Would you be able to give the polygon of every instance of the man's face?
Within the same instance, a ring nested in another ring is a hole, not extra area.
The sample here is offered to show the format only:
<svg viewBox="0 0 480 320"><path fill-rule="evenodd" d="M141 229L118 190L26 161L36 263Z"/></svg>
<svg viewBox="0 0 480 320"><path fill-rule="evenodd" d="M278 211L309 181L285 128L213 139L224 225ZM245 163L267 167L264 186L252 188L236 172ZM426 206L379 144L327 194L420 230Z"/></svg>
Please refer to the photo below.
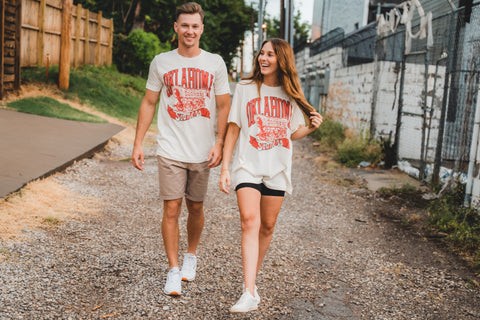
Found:
<svg viewBox="0 0 480 320"><path fill-rule="evenodd" d="M188 48L195 47L199 47L199 41L204 27L201 18L199 14L180 14L177 20L174 24L174 29L178 36L178 45Z"/></svg>

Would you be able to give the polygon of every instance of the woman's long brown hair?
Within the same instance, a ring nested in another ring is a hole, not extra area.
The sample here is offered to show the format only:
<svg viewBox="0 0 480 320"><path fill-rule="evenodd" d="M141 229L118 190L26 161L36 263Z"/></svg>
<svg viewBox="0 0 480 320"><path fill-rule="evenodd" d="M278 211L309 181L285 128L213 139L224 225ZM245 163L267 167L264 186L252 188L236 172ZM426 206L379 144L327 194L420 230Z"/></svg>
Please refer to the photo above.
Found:
<svg viewBox="0 0 480 320"><path fill-rule="evenodd" d="M270 42L277 57L278 67L278 80L280 84L286 92L297 104L310 122L310 112L315 111L315 109L309 104L304 95L299 82L298 75L295 65L294 53L290 45L285 40L278 38L273 38L263 41L261 48L267 43ZM263 84L263 75L262 75L259 61L259 57L261 50L259 50L255 57L252 73L251 75L245 78L245 80L250 80L256 83L259 93L262 82Z"/></svg>

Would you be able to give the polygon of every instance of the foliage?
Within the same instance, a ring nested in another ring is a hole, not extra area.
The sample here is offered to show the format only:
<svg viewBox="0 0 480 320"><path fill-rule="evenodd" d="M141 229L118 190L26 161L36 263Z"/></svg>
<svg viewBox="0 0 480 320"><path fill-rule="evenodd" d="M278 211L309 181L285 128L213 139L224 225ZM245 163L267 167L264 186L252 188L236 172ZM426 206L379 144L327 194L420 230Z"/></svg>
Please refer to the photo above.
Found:
<svg viewBox="0 0 480 320"><path fill-rule="evenodd" d="M170 42L174 48L175 33L173 29L176 7L186 1L179 0L106 0L102 1L90 0L75 0L75 4L81 4L86 8L95 12L102 11L103 16L113 19L116 34L128 35L133 29L138 28L154 33L162 43ZM220 54L225 61L229 69L246 30L250 29L250 25L253 9L245 4L245 0L218 0L214 1L200 0L198 2L204 10L205 16L204 22L205 28L200 44L202 48L208 51Z"/></svg>
<svg viewBox="0 0 480 320"><path fill-rule="evenodd" d="M315 139L319 141L319 143L323 150L330 150L337 151L338 147L345 139L345 128L340 122L333 120L327 118L323 121L321 126L311 134Z"/></svg>
<svg viewBox="0 0 480 320"><path fill-rule="evenodd" d="M36 97L26 98L8 103L7 106L12 109L26 113L58 118L63 119L98 123L107 122L101 118L91 114L72 108L68 104L62 103L55 99L44 96L38 96Z"/></svg>
<svg viewBox="0 0 480 320"><path fill-rule="evenodd" d="M382 187L377 190L378 193L384 198L396 195L396 196L401 195L411 196L412 195L418 194L419 192L416 187L413 186L409 184L405 184L399 188L392 188Z"/></svg>
<svg viewBox="0 0 480 320"><path fill-rule="evenodd" d="M379 144L376 140L370 140L358 135L356 135L351 137L347 137L339 146L337 152L337 156L339 161L343 164L348 167L356 167L360 162L365 161L374 164L378 163L382 157L381 148Z"/></svg>
<svg viewBox="0 0 480 320"><path fill-rule="evenodd" d="M152 33L147 33L140 29L136 29L127 36L119 34L115 35L114 40L114 46L113 59L115 64L120 72L147 77L150 64L154 57L158 54L170 50L170 43L162 44L156 35Z"/></svg>
<svg viewBox="0 0 480 320"><path fill-rule="evenodd" d="M472 256L478 267L480 267L480 215L477 209L463 206L465 190L465 186L458 183L455 189L439 198L432 201L428 209L428 221L432 227L439 231L447 234L447 240L456 247Z"/></svg>
<svg viewBox="0 0 480 320"><path fill-rule="evenodd" d="M135 123L142 97L145 92L146 79L120 73L114 68L88 66L84 66L76 69L72 69L70 75L70 86L68 90L63 92L67 99L78 100L104 113L130 123ZM45 68L22 68L22 82L45 82ZM50 67L48 83L55 83L58 78L58 66Z"/></svg>
<svg viewBox="0 0 480 320"><path fill-rule="evenodd" d="M300 22L301 14L298 10L294 18L294 48L304 43L308 40L310 36L309 25L307 22ZM264 19L264 22L267 26L267 38L276 38L280 37L280 20L277 18L272 18L268 17Z"/></svg>

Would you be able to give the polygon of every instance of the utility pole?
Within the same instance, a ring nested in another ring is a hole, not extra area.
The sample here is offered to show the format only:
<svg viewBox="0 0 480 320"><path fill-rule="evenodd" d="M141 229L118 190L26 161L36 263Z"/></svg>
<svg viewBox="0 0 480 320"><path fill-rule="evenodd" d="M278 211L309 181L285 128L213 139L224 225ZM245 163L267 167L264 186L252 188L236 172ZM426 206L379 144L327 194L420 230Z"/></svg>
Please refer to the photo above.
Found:
<svg viewBox="0 0 480 320"><path fill-rule="evenodd" d="M261 45L263 41L263 27L262 29L263 21L263 10L264 4L263 6L264 1L262 0L259 1L258 20L258 27L257 25L258 31L258 50L260 50Z"/></svg>
<svg viewBox="0 0 480 320"><path fill-rule="evenodd" d="M285 39L289 42L293 49L294 43L293 39L294 34L294 30L293 26L294 22L294 16L293 18L294 13L293 6L294 5L293 0L288 0L288 39Z"/></svg>
<svg viewBox="0 0 480 320"><path fill-rule="evenodd" d="M279 33L280 38L285 39L285 0L281 0L280 9L280 35Z"/></svg>
<svg viewBox="0 0 480 320"><path fill-rule="evenodd" d="M280 17L280 38L281 38L288 42L293 46L293 0L281 0Z"/></svg>

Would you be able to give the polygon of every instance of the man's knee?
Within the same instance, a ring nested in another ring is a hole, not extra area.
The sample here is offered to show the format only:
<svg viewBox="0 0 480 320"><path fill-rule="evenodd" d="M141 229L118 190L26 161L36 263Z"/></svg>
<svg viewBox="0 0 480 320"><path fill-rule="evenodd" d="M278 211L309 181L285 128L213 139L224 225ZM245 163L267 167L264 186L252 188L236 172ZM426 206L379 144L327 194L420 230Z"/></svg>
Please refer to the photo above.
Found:
<svg viewBox="0 0 480 320"><path fill-rule="evenodd" d="M178 219L180 212L182 201L182 199L175 199L173 200L164 200L164 216L168 218L176 218Z"/></svg>
<svg viewBox="0 0 480 320"><path fill-rule="evenodd" d="M187 208L189 213L189 214L196 215L202 215L203 213L203 202L197 202L186 199Z"/></svg>

